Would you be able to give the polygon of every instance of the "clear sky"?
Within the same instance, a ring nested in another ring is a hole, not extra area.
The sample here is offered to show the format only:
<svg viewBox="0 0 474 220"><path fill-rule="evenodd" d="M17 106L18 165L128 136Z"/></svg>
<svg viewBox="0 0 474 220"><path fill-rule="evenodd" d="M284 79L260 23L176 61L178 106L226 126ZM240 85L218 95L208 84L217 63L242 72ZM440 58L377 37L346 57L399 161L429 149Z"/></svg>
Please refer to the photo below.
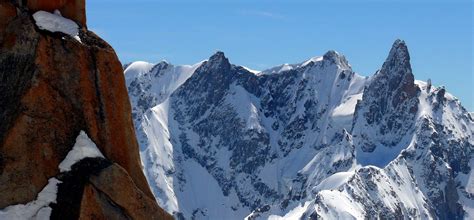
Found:
<svg viewBox="0 0 474 220"><path fill-rule="evenodd" d="M469 111L474 111L473 4L471 0L365 0L359 1L339 0L289 1L273 0L203 0L199 1L123 0L88 0L87 4L88 26L105 39L114 47L123 63L140 60L155 62L166 60L174 64L192 64L208 58L217 50L223 51L232 63L258 70L262 70L280 64L301 62L311 57L322 55L329 50L335 50L345 55L356 72L362 75L372 75L383 63L394 40L398 38L405 40L410 51L415 78L426 81L430 77L434 85L445 85L449 92L457 96Z"/></svg>

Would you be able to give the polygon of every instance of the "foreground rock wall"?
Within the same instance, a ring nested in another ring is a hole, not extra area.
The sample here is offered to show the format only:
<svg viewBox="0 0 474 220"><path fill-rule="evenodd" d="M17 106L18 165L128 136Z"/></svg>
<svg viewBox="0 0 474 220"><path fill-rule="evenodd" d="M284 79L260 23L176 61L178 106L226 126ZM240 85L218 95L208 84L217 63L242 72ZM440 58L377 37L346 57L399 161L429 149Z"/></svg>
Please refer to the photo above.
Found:
<svg viewBox="0 0 474 220"><path fill-rule="evenodd" d="M91 215L109 218L112 213L119 214L123 217L141 218L150 217L164 218L169 216L158 207L141 170L137 143L132 123L130 105L124 82L123 69L114 51L107 43L85 28L80 29L81 42L65 34L41 31L37 28L31 15L32 11L24 6L15 5L9 1L0 1L0 157L0 209L16 204L23 204L33 200L52 177L62 177L57 167L75 143L75 139L82 129L86 132L105 156L108 166L104 166L99 169L92 169L93 163L81 168L81 174L84 178L81 184L69 187L67 178L59 185L58 206L63 210L70 208L81 208L72 218L86 218ZM117 207L118 212L106 212L83 201L98 201ZM28 7L37 6L41 9L46 1L28 1ZM79 194L69 197L60 191L79 190ZM60 216L58 210L53 208L53 215ZM51 3L67 3L72 1L51 1ZM71 204L60 204L64 200ZM148 207L143 210L136 207Z"/></svg>

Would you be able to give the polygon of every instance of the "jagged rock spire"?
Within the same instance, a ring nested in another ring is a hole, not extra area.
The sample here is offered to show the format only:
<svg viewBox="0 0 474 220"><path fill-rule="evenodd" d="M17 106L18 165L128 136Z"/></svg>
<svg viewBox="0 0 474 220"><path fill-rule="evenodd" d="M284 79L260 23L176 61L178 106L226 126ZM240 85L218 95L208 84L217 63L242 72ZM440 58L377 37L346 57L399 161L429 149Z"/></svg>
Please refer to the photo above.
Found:
<svg viewBox="0 0 474 220"><path fill-rule="evenodd" d="M418 104L417 93L419 89L415 84L410 62L410 58L407 46L403 40L396 40L393 45L386 60L381 68L375 75L368 86L364 90L363 99L357 104L353 127L353 131L357 131L355 135L359 135L363 137L368 137L377 134L377 140L363 140L358 144L364 151L372 152L379 143L386 146L395 146L403 136L410 128L412 124L407 122L412 122L418 109ZM401 121L405 122L401 125Z"/></svg>
<svg viewBox="0 0 474 220"><path fill-rule="evenodd" d="M412 71L410 61L410 57L407 46L403 40L397 39L393 44L388 56L382 67L380 71L381 74L388 74L388 77L398 77L400 81L404 75L412 75Z"/></svg>
<svg viewBox="0 0 474 220"><path fill-rule="evenodd" d="M380 100L391 101L378 104L397 106L402 101L407 98L410 98L416 95L417 88L414 82L414 76L412 72L410 61L410 57L407 46L404 41L397 39L392 46L388 56L381 69L376 74L366 90L367 96L372 96L377 94ZM385 106L380 110L386 110Z"/></svg>
<svg viewBox="0 0 474 220"><path fill-rule="evenodd" d="M395 62L401 64L405 64L409 65L410 59L410 58L407 46L405 42L403 40L397 39L393 44L388 57L384 66L387 65L387 61L388 63Z"/></svg>

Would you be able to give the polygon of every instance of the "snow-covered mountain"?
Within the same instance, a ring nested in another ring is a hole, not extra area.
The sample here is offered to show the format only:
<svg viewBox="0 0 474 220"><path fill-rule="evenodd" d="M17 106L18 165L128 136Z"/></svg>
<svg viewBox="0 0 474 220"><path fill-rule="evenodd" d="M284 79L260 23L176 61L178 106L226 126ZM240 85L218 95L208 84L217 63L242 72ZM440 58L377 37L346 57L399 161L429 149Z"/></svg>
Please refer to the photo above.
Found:
<svg viewBox="0 0 474 220"><path fill-rule="evenodd" d="M188 79L192 74L202 63L202 62L192 65L175 66L164 61L157 64L153 64L141 61L138 61L125 65L125 77L131 104L132 106L132 116L140 145L145 148L144 142L147 138L145 137L141 126L144 113L153 107L161 103L168 98L170 94Z"/></svg>
<svg viewBox="0 0 474 220"><path fill-rule="evenodd" d="M298 64L286 64L259 72L240 66L232 65L222 52L218 52L207 60L192 66L175 66L162 62L156 65L142 62L130 63L125 72L133 111L134 121L141 147L141 156L145 174L160 205L179 219L257 219L303 218L344 219L383 218L454 219L474 217L474 177L470 174L473 166L474 122L471 114L462 107L459 101L444 90L414 79L407 47L403 41L396 40L383 67L373 77L362 77L353 72L345 57L333 51Z"/></svg>

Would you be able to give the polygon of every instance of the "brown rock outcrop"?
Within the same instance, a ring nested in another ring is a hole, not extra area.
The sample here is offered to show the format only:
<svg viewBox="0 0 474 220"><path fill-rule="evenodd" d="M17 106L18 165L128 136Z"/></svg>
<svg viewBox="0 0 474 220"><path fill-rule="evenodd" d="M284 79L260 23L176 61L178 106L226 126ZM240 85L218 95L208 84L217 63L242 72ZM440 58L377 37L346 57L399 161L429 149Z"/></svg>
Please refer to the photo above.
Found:
<svg viewBox="0 0 474 220"><path fill-rule="evenodd" d="M138 147L131 118L131 109L125 85L122 67L114 51L108 44L84 27L80 32L81 43L68 35L38 30L31 15L33 6L43 10L47 7L51 8L72 2L82 2L82 8L84 1L28 1L29 10L19 4L15 6L8 1L0 0L0 193L0 209L16 204L23 204L33 200L46 184L49 178L56 177L64 182L59 187L58 201L69 201L58 205L63 210L76 210L68 217L77 218L85 218L95 216L99 219L104 218L114 218L117 213L110 209L115 208L122 216L140 219L156 214L159 219L172 218L161 210L156 203L141 169ZM75 179L59 172L58 165L72 148L81 129L85 131L105 156L110 166L97 169L82 168L80 186L68 183L69 179ZM81 190L69 198L64 192L77 189ZM119 183L103 178L109 178L124 182ZM53 206L53 214L60 216ZM128 201L124 201L123 195L128 195ZM90 204L100 204L99 208ZM100 184L112 184L106 186Z"/></svg>
<svg viewBox="0 0 474 220"><path fill-rule="evenodd" d="M126 214L133 219L163 219L167 214L162 210L157 208L154 204L156 204L154 200L148 197L136 187L135 187L131 178L129 177L124 169L117 165L113 165L106 168L97 175L91 176L90 181L94 187L111 199L120 207L128 207ZM102 205L105 201L96 195L95 198L100 203L99 207L103 207L105 205Z"/></svg>

